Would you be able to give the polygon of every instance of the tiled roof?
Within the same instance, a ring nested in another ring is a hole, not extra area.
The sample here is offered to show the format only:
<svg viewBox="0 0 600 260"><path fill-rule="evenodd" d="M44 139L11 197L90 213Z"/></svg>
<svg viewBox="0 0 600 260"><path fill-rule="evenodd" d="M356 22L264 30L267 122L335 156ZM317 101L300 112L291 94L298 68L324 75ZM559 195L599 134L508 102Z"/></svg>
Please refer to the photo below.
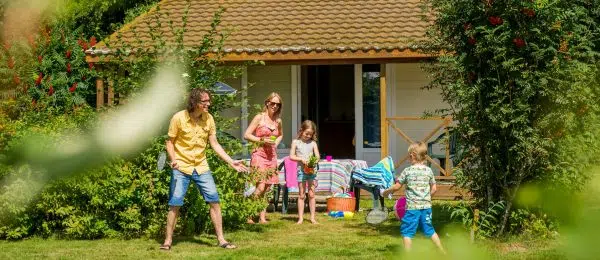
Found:
<svg viewBox="0 0 600 260"><path fill-rule="evenodd" d="M358 0L350 1L328 0L192 0L188 15L187 30L184 35L184 42L187 47L197 44L210 27L213 15L220 5L225 8L219 28L233 30L225 43L225 52L232 55L291 54L314 54L334 52L343 57L344 53L405 52L414 52L417 47L413 43L423 39L428 24L422 20L421 0ZM180 22L186 6L186 0L164 0L159 5L159 10L155 8L127 25L119 32L125 40L135 45L134 30L143 44L151 41L149 23L154 23L157 12L161 13L162 31L169 41L174 38L167 24L169 20L174 21L176 28ZM92 54L107 53L106 46L100 43L95 51L87 52ZM111 38L117 37L115 33ZM168 15L170 19L164 18Z"/></svg>

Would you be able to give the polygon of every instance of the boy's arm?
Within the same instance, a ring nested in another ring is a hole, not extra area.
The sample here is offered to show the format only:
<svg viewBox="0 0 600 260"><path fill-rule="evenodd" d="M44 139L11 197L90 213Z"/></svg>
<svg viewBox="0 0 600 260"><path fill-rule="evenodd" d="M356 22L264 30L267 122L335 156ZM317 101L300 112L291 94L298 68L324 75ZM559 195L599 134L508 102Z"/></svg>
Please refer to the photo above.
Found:
<svg viewBox="0 0 600 260"><path fill-rule="evenodd" d="M396 183L390 187L390 188L383 191L382 195L383 197L387 197L388 195L401 189L402 185L403 184L397 183Z"/></svg>
<svg viewBox="0 0 600 260"><path fill-rule="evenodd" d="M433 184L430 184L430 194L433 195L437 190L437 186L434 182Z"/></svg>

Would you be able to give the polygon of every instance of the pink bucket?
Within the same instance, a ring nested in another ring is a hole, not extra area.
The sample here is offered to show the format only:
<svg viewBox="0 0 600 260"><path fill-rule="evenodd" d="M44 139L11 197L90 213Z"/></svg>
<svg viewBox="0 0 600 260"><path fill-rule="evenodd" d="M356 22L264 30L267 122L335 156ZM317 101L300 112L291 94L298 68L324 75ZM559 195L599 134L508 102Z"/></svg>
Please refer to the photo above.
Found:
<svg viewBox="0 0 600 260"><path fill-rule="evenodd" d="M397 219L400 220L402 219L406 211L406 198L404 197L400 197L396 202L394 206L394 212Z"/></svg>

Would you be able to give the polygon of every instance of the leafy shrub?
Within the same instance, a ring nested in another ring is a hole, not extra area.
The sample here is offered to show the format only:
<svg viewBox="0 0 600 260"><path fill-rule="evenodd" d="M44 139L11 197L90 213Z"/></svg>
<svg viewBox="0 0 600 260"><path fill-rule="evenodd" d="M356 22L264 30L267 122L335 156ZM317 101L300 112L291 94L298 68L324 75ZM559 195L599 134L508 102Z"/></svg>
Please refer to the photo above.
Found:
<svg viewBox="0 0 600 260"><path fill-rule="evenodd" d="M525 239L545 239L555 237L557 234L558 227L557 222L553 220L545 214L541 212L537 214L525 209L517 209L512 211L509 220L509 230L511 234L518 235Z"/></svg>
<svg viewBox="0 0 600 260"><path fill-rule="evenodd" d="M498 236L505 231L515 197L520 187L532 182L546 182L563 191L570 192L580 190L588 178L585 173L588 167L599 160L593 156L600 147L600 135L598 128L600 88L597 62L599 46L594 32L598 32L598 5L588 1L543 0L533 1L509 0L502 1L427 0L427 7L436 16L429 16L433 24L425 47L438 57L425 67L433 76L429 88L438 88L450 108L438 113L452 116L457 123L455 130L458 134L460 144L466 151L456 182L471 192L481 208L488 208L498 201L507 202L499 223Z"/></svg>
<svg viewBox="0 0 600 260"><path fill-rule="evenodd" d="M468 230L475 228L475 235L479 238L489 238L493 237L498 228L498 223L505 207L506 202L500 201L496 203L492 203L484 210L476 210L473 204L469 203L461 203L453 208L451 214L451 219L459 220L465 228L470 229ZM474 226L475 214L479 214L477 221Z"/></svg>

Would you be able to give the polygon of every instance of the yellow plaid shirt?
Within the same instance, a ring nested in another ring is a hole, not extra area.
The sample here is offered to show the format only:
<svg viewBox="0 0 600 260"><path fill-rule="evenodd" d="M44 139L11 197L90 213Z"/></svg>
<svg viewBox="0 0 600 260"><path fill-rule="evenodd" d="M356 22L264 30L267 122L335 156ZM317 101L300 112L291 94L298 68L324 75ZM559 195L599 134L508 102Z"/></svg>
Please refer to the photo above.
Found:
<svg viewBox="0 0 600 260"><path fill-rule="evenodd" d="M187 110L183 110L175 114L171 119L168 134L170 138L174 139L174 148L176 156L176 160L180 171L186 174L192 174L194 169L199 174L205 173L210 170L206 156L206 149L208 145L208 136L216 134L216 127L213 117L208 113L203 114L198 122L193 122Z"/></svg>

